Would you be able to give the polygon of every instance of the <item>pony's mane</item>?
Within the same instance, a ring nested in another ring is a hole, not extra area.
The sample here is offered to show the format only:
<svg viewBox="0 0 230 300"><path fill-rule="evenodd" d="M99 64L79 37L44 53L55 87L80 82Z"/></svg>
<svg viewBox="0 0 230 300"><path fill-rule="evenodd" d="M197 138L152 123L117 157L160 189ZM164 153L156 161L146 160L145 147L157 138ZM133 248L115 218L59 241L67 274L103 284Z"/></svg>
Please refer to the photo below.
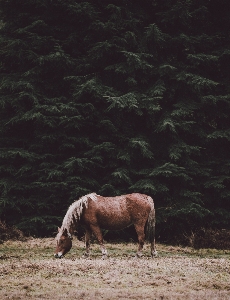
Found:
<svg viewBox="0 0 230 300"><path fill-rule="evenodd" d="M96 201L98 196L96 193L92 193L84 196L72 203L68 209L62 223L61 229L57 235L56 239L59 240L65 230L66 230L68 235L71 236L70 229L73 224L77 221L80 220L84 205L87 209L88 205L88 200L89 198L94 201Z"/></svg>

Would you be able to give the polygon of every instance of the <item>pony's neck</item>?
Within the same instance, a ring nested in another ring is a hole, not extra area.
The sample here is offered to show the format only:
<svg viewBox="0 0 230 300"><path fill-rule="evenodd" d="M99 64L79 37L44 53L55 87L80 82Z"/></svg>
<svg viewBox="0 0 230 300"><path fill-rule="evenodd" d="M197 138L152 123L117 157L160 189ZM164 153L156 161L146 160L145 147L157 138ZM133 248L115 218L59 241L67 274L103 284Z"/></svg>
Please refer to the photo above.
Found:
<svg viewBox="0 0 230 300"><path fill-rule="evenodd" d="M72 212L73 211L69 211L67 212L62 224L62 230L64 231L66 229L68 233L72 235L77 225L78 221L75 216Z"/></svg>
<svg viewBox="0 0 230 300"><path fill-rule="evenodd" d="M97 199L97 195L96 193L92 193L82 197L78 200L73 203L69 208L63 220L62 227L63 231L64 230L66 229L68 233L73 234L74 231L81 217L83 212L83 207L88 208L88 202L89 198L94 201L98 200Z"/></svg>
<svg viewBox="0 0 230 300"><path fill-rule="evenodd" d="M77 221L76 223L73 219L71 223L69 226L69 228L67 228L67 231L72 235L74 232L76 228L77 224Z"/></svg>

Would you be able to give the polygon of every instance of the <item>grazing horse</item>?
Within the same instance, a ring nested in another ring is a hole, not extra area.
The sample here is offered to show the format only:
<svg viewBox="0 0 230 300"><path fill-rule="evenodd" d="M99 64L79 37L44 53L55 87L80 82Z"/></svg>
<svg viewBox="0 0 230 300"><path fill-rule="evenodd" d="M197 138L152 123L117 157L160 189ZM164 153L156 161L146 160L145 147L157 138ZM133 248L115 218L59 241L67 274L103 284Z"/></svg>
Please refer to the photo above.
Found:
<svg viewBox="0 0 230 300"><path fill-rule="evenodd" d="M86 232L85 236L86 250L85 255L89 256L90 248L90 239L92 232L100 244L103 257L107 255L107 251L103 243L103 238L101 228L109 230L119 230L127 227L133 224L137 233L139 245L137 255L139 257L141 256L145 238L145 228L146 230L146 238L148 238L151 244L151 257L155 256L157 253L155 247L155 212L153 199L149 196L137 193L113 197L104 197L93 193L81 197L70 206L65 216L61 227L56 237L57 245L55 255L56 258L61 258L72 248L72 235L78 224L84 225Z"/></svg>

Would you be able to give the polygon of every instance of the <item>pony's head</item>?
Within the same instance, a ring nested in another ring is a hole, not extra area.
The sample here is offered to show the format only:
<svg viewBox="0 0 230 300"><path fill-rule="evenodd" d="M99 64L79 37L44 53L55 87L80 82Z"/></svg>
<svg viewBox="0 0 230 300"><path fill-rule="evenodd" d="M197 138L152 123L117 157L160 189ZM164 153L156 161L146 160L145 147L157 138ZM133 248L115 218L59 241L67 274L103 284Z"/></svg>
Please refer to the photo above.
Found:
<svg viewBox="0 0 230 300"><path fill-rule="evenodd" d="M58 228L59 233L58 234L56 240L57 240L57 244L55 254L54 253L55 258L61 258L71 249L72 245L72 237L67 231L67 229L64 229L62 232L62 229Z"/></svg>

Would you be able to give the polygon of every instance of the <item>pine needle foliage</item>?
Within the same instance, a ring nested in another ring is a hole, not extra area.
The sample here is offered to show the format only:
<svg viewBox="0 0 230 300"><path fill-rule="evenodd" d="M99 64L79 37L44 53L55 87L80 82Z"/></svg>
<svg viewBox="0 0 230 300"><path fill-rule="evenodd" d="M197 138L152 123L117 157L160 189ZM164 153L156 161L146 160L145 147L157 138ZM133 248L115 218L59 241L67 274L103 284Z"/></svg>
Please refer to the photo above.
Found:
<svg viewBox="0 0 230 300"><path fill-rule="evenodd" d="M142 192L154 197L157 211L158 235L165 241L175 235L201 227L230 228L229 180L230 176L229 135L230 93L229 78L230 46L229 31L228 1L189 0L185 1L138 1L120 0L104 1L60 0L6 1L0 0L0 62L0 219L23 230L28 234L44 236L52 233L60 222L70 204L76 199L90 192L96 192L101 195L112 196L130 192Z"/></svg>

